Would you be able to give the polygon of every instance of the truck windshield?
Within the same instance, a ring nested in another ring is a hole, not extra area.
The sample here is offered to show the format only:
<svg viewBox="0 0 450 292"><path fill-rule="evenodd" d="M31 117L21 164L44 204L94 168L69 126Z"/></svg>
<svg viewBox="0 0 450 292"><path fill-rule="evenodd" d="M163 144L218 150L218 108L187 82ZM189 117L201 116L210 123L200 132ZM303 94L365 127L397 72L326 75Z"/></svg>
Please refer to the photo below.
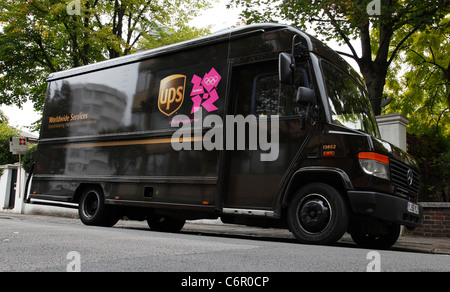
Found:
<svg viewBox="0 0 450 292"><path fill-rule="evenodd" d="M327 92L332 120L333 123L364 132L375 137L379 137L379 134L375 119L369 100L367 92L348 75L333 65L325 61L321 62Z"/></svg>

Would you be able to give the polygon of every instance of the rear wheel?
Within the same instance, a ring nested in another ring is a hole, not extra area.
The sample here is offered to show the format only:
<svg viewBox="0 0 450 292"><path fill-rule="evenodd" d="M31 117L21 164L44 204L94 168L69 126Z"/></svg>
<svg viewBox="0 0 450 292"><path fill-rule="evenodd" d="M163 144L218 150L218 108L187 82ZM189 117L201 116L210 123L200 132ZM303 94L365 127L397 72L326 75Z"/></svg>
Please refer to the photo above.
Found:
<svg viewBox="0 0 450 292"><path fill-rule="evenodd" d="M119 220L119 216L113 207L105 204L103 192L101 188L97 186L93 186L85 189L81 197L79 205L79 215L80 219L83 223L87 225L100 226L110 227L116 224Z"/></svg>
<svg viewBox="0 0 450 292"><path fill-rule="evenodd" d="M299 242L309 244L333 244L341 238L347 229L349 222L349 216L346 203L338 191L329 185L321 183L312 183L301 188L297 193L291 202L288 209L288 223L291 231Z"/></svg>
<svg viewBox="0 0 450 292"><path fill-rule="evenodd" d="M166 216L152 213L151 215L148 215L147 220L148 225L152 231L173 232L178 232L184 227L185 221L186 220Z"/></svg>

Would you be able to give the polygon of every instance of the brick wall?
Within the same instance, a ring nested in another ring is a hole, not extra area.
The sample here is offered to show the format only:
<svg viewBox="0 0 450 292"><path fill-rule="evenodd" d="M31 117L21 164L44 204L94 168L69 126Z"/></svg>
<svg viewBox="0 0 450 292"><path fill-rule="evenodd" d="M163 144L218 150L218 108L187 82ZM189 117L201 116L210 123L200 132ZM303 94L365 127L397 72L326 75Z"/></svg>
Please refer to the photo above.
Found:
<svg viewBox="0 0 450 292"><path fill-rule="evenodd" d="M424 209L424 218L422 226L418 227L413 230L406 230L407 234L422 236L431 237L450 237L450 203L419 203Z"/></svg>

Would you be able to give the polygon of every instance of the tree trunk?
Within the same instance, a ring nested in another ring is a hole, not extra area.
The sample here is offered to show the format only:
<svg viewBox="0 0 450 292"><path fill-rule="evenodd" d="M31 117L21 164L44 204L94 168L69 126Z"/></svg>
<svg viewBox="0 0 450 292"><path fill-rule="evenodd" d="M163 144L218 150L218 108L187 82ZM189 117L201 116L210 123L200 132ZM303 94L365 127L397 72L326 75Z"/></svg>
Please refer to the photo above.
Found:
<svg viewBox="0 0 450 292"><path fill-rule="evenodd" d="M365 62L361 62L360 66L361 72L364 78L367 87L372 108L376 116L381 114L381 106L383 94L387 72L387 61L386 64L379 65L371 61L366 64Z"/></svg>
<svg viewBox="0 0 450 292"><path fill-rule="evenodd" d="M373 55L371 43L369 22L365 25L360 27L360 32L362 52L362 58L356 58L360 71L364 78L367 87L372 108L376 116L381 114L381 105L383 98L383 92L386 81L386 77L389 65L388 54L389 56L389 47L393 33L392 27L385 24L380 24L379 48L377 49L375 60L373 60Z"/></svg>

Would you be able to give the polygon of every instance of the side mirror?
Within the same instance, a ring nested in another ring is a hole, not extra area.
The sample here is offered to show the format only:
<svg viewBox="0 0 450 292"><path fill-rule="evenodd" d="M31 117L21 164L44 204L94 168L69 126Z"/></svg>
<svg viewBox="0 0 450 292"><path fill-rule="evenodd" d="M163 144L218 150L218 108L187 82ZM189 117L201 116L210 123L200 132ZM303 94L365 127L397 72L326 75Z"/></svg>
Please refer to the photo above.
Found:
<svg viewBox="0 0 450 292"><path fill-rule="evenodd" d="M296 100L297 103L301 105L305 105L307 106L307 110L301 112L299 117L300 119L300 129L303 130L305 129L306 122L309 117L313 117L314 118L314 122L309 125L315 125L315 124L317 120L317 115L314 115L311 111L316 103L316 98L314 90L306 87L299 87L297 91ZM317 105L315 108L317 109Z"/></svg>
<svg viewBox="0 0 450 292"><path fill-rule="evenodd" d="M299 87L297 91L296 100L296 102L300 104L301 105L315 104L316 103L316 99L314 90L306 87Z"/></svg>
<svg viewBox="0 0 450 292"><path fill-rule="evenodd" d="M284 52L279 54L279 81L283 84L292 84L295 67L295 61L294 63L292 54L286 53Z"/></svg>

